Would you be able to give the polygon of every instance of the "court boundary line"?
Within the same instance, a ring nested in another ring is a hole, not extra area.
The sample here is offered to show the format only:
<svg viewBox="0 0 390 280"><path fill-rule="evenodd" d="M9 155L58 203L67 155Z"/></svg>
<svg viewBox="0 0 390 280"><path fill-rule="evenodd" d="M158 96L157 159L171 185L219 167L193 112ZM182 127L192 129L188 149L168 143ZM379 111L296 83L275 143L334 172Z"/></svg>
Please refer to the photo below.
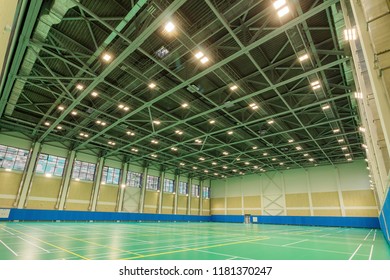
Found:
<svg viewBox="0 0 390 280"><path fill-rule="evenodd" d="M48 242L42 240L33 236L31 236L29 235L14 229L7 227L9 229L19 233L20 234L27 236L31 238L39 241L46 244L61 250L68 253L76 256L83 259L88 260L90 259L81 255L66 249L61 247Z"/></svg>
<svg viewBox="0 0 390 280"><path fill-rule="evenodd" d="M0 239L0 243L1 243L10 251L16 256L20 256L14 251L6 244L1 240Z"/></svg>

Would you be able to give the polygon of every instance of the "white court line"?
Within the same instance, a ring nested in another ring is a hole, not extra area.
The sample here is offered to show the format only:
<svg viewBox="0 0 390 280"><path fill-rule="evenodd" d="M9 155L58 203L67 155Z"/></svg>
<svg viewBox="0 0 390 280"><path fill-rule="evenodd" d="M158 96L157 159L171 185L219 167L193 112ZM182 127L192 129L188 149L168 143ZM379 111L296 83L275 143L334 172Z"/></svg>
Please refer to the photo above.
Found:
<svg viewBox="0 0 390 280"><path fill-rule="evenodd" d="M303 240L291 243L283 245L281 246L284 247L289 246L295 244L297 244L303 242L308 241L308 239L304 239L306 240Z"/></svg>
<svg viewBox="0 0 390 280"><path fill-rule="evenodd" d="M367 240L368 237L371 233L373 229L371 229L369 233L368 233L364 239L365 240Z"/></svg>
<svg viewBox="0 0 390 280"><path fill-rule="evenodd" d="M352 255L349 259L350 260L353 258L362 245L363 244L360 244Z"/></svg>
<svg viewBox="0 0 390 280"><path fill-rule="evenodd" d="M373 251L374 245L371 245L370 255L369 256L369 260L373 259L372 258Z"/></svg>
<svg viewBox="0 0 390 280"><path fill-rule="evenodd" d="M15 234L5 229L2 229L2 230L7 232L8 233L12 235L16 235Z"/></svg>
<svg viewBox="0 0 390 280"><path fill-rule="evenodd" d="M19 236L16 236L19 238L32 245L35 247L40 249L48 253L50 253L49 251L31 242Z"/></svg>
<svg viewBox="0 0 390 280"><path fill-rule="evenodd" d="M328 233L330 234L327 234L319 236L320 238L323 237L331 235L333 233Z"/></svg>
<svg viewBox="0 0 390 280"><path fill-rule="evenodd" d="M0 241L6 248L7 248L16 256L17 256L19 255L15 252L1 240Z"/></svg>
<svg viewBox="0 0 390 280"><path fill-rule="evenodd" d="M374 234L373 241L375 241L377 232L377 230L375 228Z"/></svg>

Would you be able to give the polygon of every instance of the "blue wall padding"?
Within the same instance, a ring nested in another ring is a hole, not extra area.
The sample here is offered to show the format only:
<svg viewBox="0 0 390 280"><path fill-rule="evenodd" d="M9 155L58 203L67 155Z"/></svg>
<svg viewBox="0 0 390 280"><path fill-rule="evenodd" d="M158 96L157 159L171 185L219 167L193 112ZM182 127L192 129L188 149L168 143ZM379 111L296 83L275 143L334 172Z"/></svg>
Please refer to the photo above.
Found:
<svg viewBox="0 0 390 280"><path fill-rule="evenodd" d="M48 210L18 209L12 208L8 219L0 218L0 221L14 220L27 221L54 221L58 220L63 221L118 221L165 221L170 222L174 221L183 222L211 222L244 223L244 215L218 215L206 216L184 215L162 214L129 213L107 212L74 211ZM380 228L379 218L363 217L320 217L298 216L252 216L251 220L253 223L253 217L257 217L257 223L266 224L306 225L313 226L329 226L352 227L375 228ZM390 203L388 197L387 203L383 209L381 217L380 216L382 230L386 234L387 231L384 230L384 221L387 212L387 221L390 221Z"/></svg>
<svg viewBox="0 0 390 280"><path fill-rule="evenodd" d="M181 215L165 214L154 214L132 213L104 212L71 211L51 210L14 209L11 209L10 214L8 219L0 219L1 221L8 220L33 221L53 221L57 220L66 221L87 221L91 220L98 221L118 221L116 220L125 221L171 221L194 222L206 222L210 221L210 216Z"/></svg>
<svg viewBox="0 0 390 280"><path fill-rule="evenodd" d="M389 245L390 245L390 192L388 192L379 218L380 224L380 226L385 237Z"/></svg>
<svg viewBox="0 0 390 280"><path fill-rule="evenodd" d="M244 216L242 215L212 215L211 218L211 222L221 222L238 223L243 223L244 221Z"/></svg>
<svg viewBox="0 0 390 280"><path fill-rule="evenodd" d="M317 226L347 227L370 228L380 228L379 221L377 217L341 217L309 216L254 216L258 219L257 223L266 224L279 224ZM253 217L251 217L251 218L253 222Z"/></svg>

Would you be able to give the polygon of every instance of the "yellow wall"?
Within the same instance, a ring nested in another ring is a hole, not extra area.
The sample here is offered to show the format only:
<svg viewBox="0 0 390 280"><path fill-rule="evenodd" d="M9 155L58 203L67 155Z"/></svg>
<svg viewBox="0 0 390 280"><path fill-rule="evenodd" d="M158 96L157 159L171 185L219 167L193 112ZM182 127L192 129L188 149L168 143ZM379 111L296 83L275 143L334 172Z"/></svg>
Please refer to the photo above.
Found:
<svg viewBox="0 0 390 280"><path fill-rule="evenodd" d="M199 198L196 198L192 197L191 200L191 213L189 214L194 215L199 215Z"/></svg>
<svg viewBox="0 0 390 280"><path fill-rule="evenodd" d="M309 199L309 195L306 193L302 193L298 194L286 194L285 198L286 200L286 207L308 207L310 206Z"/></svg>
<svg viewBox="0 0 390 280"><path fill-rule="evenodd" d="M0 171L0 184L1 188L0 191L0 195L4 197L0 197L0 207L13 207L13 204L15 201L19 187L22 177L22 173L2 171Z"/></svg>
<svg viewBox="0 0 390 280"><path fill-rule="evenodd" d="M159 192L154 191L150 191L146 190L145 192L145 196L144 211L142 212L147 213L157 213L158 209L158 198Z"/></svg>
<svg viewBox="0 0 390 280"><path fill-rule="evenodd" d="M31 209L55 209L56 203L58 198L62 177L50 177L50 178L43 176L39 175L35 175L33 179L32 186L29 195L28 195L26 208Z"/></svg>
<svg viewBox="0 0 390 280"><path fill-rule="evenodd" d="M335 207L340 207L340 203L339 199L338 192L319 192L317 193L313 193L311 194L313 207L330 207L328 206Z"/></svg>
<svg viewBox="0 0 390 280"><path fill-rule="evenodd" d="M287 211L287 215L290 216L310 216L311 214L309 209L296 210L292 210L288 209Z"/></svg>
<svg viewBox="0 0 390 280"><path fill-rule="evenodd" d="M188 196L179 195L178 198L178 203L177 208L178 206L177 213L178 214L187 214L187 208Z"/></svg>
<svg viewBox="0 0 390 280"><path fill-rule="evenodd" d="M174 212L174 199L175 195L170 193L164 193L163 195L162 208L161 210L163 214L173 214Z"/></svg>
<svg viewBox="0 0 390 280"><path fill-rule="evenodd" d="M68 197L66 200L65 209L68 210L74 210L87 211L89 206L92 192L93 184L92 182L75 181L71 181L69 188Z"/></svg>
<svg viewBox="0 0 390 280"><path fill-rule="evenodd" d="M358 191L343 191L342 193L344 204L344 206L376 206L376 203L373 191L371 190L360 190Z"/></svg>
<svg viewBox="0 0 390 280"><path fill-rule="evenodd" d="M96 209L96 211L109 212L114 212L116 209L116 204L119 187L117 185L113 186L109 185L100 185L100 187L98 199Z"/></svg>

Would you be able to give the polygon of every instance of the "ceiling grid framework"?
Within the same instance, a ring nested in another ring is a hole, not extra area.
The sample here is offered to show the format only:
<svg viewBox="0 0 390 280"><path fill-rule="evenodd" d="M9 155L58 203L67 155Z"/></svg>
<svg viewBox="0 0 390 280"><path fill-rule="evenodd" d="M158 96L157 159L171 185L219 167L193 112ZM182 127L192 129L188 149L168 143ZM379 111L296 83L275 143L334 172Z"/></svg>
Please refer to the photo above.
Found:
<svg viewBox="0 0 390 280"><path fill-rule="evenodd" d="M363 158L362 139L358 129L360 123L354 103L354 84L345 77L350 58L340 42L333 17L334 11L340 9L338 0L321 1L291 0L282 1L260 0L255 1L237 0L168 0L140 1L109 0L102 2L87 0L53 0L43 4L37 21L52 13L54 8L65 1L67 8L59 22L51 25L45 36L33 36L25 43L28 54L35 56L28 73L20 66L15 75L3 80L2 97L8 96L5 113L1 115L1 131L19 131L39 142L60 142L66 147L80 151L86 150L140 164L147 163L205 178L218 178L253 173L341 163ZM275 2L287 8L288 12L279 17L280 10ZM29 61L22 61L21 65L27 65ZM43 30L32 30L37 34Z"/></svg>

